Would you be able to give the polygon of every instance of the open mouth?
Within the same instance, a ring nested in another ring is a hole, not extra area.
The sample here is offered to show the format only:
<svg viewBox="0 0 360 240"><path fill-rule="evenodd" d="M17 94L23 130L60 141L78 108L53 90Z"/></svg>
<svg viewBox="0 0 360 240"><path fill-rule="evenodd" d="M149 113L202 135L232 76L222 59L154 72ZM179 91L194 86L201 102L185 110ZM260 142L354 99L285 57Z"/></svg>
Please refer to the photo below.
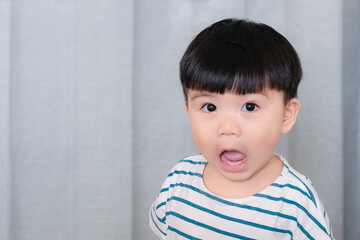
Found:
<svg viewBox="0 0 360 240"><path fill-rule="evenodd" d="M236 172L240 171L245 168L247 160L246 155L238 151L234 150L225 150L227 151L223 151L220 155L220 161L222 168L226 171L232 172Z"/></svg>

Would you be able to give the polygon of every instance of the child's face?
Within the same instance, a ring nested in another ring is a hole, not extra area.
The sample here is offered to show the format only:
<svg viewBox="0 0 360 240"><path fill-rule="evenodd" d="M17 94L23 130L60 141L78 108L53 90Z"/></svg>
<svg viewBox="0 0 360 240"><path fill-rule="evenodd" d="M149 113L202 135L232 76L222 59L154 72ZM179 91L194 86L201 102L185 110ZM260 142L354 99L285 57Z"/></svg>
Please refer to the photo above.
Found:
<svg viewBox="0 0 360 240"><path fill-rule="evenodd" d="M207 168L211 168L216 175L231 181L239 182L248 180L255 175L266 166L269 161L274 158L274 151L278 142L281 133L285 133L289 131L295 122L297 113L299 108L299 103L297 99L291 99L285 106L283 92L275 90L265 89L266 90L262 93L240 95L231 93L219 94L210 93L205 91L188 90L188 100L185 104L185 109L188 114L193 138L197 146L207 160L208 161Z"/></svg>

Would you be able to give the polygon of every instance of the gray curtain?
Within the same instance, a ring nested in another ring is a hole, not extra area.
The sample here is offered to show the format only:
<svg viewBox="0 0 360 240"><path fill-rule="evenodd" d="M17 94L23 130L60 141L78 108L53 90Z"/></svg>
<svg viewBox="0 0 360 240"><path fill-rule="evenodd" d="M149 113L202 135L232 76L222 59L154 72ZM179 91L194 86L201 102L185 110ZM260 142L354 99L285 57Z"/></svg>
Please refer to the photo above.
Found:
<svg viewBox="0 0 360 240"><path fill-rule="evenodd" d="M186 115L183 109L183 98L178 77L178 63L187 45L198 32L215 21L228 17L247 18L270 25L287 37L297 50L303 63L304 77L298 93L302 104L298 121L291 133L282 137L277 151L285 156L294 167L311 178L329 214L336 239L358 239L360 216L360 71L360 3L356 0L330 1L290 0L211 0L191 1L159 0L155 1L139 0L66 0L60 1L38 0L0 0L0 240L66 239L70 240L113 239L156 239L148 227L148 210L170 168L182 157L198 151L192 141Z"/></svg>

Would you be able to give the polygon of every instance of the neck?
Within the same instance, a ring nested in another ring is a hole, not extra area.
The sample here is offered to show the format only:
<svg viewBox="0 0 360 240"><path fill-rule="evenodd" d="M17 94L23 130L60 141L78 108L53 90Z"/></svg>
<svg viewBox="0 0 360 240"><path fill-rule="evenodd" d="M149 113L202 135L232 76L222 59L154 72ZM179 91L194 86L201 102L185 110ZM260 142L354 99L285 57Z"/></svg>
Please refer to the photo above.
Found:
<svg viewBox="0 0 360 240"><path fill-rule="evenodd" d="M214 168L208 165L204 168L203 180L205 185L209 191L218 196L224 198L234 199L238 199L248 197L260 192L265 189L269 186L279 177L283 167L283 162L274 155L265 165L251 176L245 179L239 180L235 180L227 178L220 173Z"/></svg>

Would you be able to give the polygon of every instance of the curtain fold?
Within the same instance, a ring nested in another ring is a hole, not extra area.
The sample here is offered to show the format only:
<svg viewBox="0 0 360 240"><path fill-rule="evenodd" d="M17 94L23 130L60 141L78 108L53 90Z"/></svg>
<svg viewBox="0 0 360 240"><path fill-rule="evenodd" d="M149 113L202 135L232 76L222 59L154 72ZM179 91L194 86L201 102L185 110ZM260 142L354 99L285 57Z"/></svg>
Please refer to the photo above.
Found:
<svg viewBox="0 0 360 240"><path fill-rule="evenodd" d="M1 111L0 118L0 210L1 214L0 219L0 239L9 239L9 234L11 223L11 184L12 172L10 158L10 134L9 130L10 126L10 119L9 110L10 104L9 100L10 76L11 40L10 36L11 30L10 0L2 0L0 3L0 107Z"/></svg>
<svg viewBox="0 0 360 240"><path fill-rule="evenodd" d="M193 142L183 104L183 97L178 75L178 64L186 47L198 32L213 22L228 17L247 18L270 25L288 38L298 52L303 65L304 77L299 90L299 97L302 105L297 123L291 133L282 137L277 150L298 170L311 178L328 212L336 239L357 239L360 233L356 223L360 221L359 190L360 178L360 71L360 4L357 0L329 1L282 1L245 0L205 1L83 0L58 2L41 0L0 0L0 240L64 239L74 240L109 239L155 239L148 226L148 211L171 167L184 156L198 151Z"/></svg>
<svg viewBox="0 0 360 240"><path fill-rule="evenodd" d="M113 0L100 3L96 1L79 1L75 3L74 19L75 29L73 33L74 39L74 118L75 154L74 177L74 223L72 227L75 231L74 239L130 239L132 222L131 212L132 206L132 109L133 41L133 1L119 1Z"/></svg>
<svg viewBox="0 0 360 240"><path fill-rule="evenodd" d="M127 239L131 239L132 173L132 109L132 89L133 25L133 1L109 1L100 4L96 1L63 1L58 3L43 1L9 1L1 0L1 61L1 164L0 197L1 223L0 227L1 239Z"/></svg>
<svg viewBox="0 0 360 240"><path fill-rule="evenodd" d="M343 143L344 187L344 239L356 239L360 234L360 229L353 224L360 222L360 169L360 69L360 28L358 27L360 23L360 2L355 0L345 0L343 3L343 22L342 26L343 52L342 58L343 68L342 76L343 84L342 92L343 126Z"/></svg>

